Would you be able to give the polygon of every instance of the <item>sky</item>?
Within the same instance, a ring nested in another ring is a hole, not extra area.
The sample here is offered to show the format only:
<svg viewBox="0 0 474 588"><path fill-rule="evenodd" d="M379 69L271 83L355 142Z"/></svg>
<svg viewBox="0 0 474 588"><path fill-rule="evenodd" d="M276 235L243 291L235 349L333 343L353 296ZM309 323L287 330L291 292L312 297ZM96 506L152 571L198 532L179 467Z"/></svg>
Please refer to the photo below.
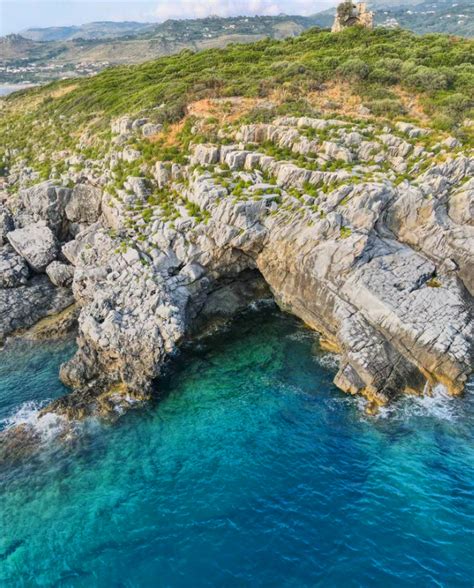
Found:
<svg viewBox="0 0 474 588"><path fill-rule="evenodd" d="M263 14L268 15L276 15L281 13L306 15L318 12L336 4L338 0L153 0L118 0L112 1L70 0L0 0L0 35L15 33L30 27L38 27L78 25L93 21L108 20L119 21L130 20L144 22L161 22L169 18L200 18L210 15L226 16Z"/></svg>

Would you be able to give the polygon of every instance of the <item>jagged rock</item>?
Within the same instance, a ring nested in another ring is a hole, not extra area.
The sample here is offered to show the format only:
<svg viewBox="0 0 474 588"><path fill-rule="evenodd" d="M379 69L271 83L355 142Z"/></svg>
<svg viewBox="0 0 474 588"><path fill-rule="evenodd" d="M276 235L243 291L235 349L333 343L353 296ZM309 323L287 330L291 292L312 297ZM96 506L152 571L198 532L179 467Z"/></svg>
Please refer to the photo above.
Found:
<svg viewBox="0 0 474 588"><path fill-rule="evenodd" d="M245 125L223 145L194 145L189 165L155 163L152 179L130 178L114 198L104 194L100 221L75 232L75 239L63 245L62 253L74 266L73 293L81 307L77 355L60 369L63 381L76 389L55 409L90 414L97 400L116 387L144 395L183 341L213 315L231 315L243 298L245 276L256 273L270 288L277 303L321 333L325 341L340 352L340 368L334 382L345 391L364 395L372 405L384 404L404 390L420 393L441 382L453 393L461 391L472 369L473 343L472 330L473 252L472 215L474 162L466 156L448 157L442 152L438 164L426 165L437 155L421 146L425 132L399 125L397 133L417 134L417 145L397 136L390 128L306 117L282 117L267 125ZM258 145L269 141L298 155L298 164L291 163L258 151ZM165 186L162 203L149 198L152 191ZM198 165L216 167L203 171ZM118 161L118 150L110 160ZM416 178L416 170L426 170Z"/></svg>
<svg viewBox="0 0 474 588"><path fill-rule="evenodd" d="M140 129L149 122L147 118L141 118L139 119L135 119L133 122L131 127L133 131L136 131Z"/></svg>
<svg viewBox="0 0 474 588"><path fill-rule="evenodd" d="M38 321L34 326L24 333L22 333L22 337L28 340L40 341L44 340L59 339L69 335L77 328L77 322L80 310L76 304L72 304L59 312L43 318Z"/></svg>
<svg viewBox="0 0 474 588"><path fill-rule="evenodd" d="M449 149L454 149L460 146L461 144L456 138L452 137L449 137L444 140L443 140L441 144Z"/></svg>
<svg viewBox="0 0 474 588"><path fill-rule="evenodd" d="M147 123L142 126L141 131L143 136L146 137L150 137L156 135L162 131L163 129L163 125L159 124Z"/></svg>
<svg viewBox="0 0 474 588"><path fill-rule="evenodd" d="M41 319L60 312L72 304L74 300L71 291L63 288L59 289L53 286L47 276L34 276L27 284L14 288L0 289L0 344L4 341L6 337L18 331L22 331L31 327Z"/></svg>
<svg viewBox="0 0 474 588"><path fill-rule="evenodd" d="M47 181L27 189L20 191L19 205L20 211L24 212L28 218L23 224L23 226L40 221L44 221L60 240L67 235L68 225L65 211L72 194L72 190L64 187L58 186L52 181Z"/></svg>
<svg viewBox="0 0 474 588"><path fill-rule="evenodd" d="M97 221L100 215L101 209L102 192L99 188L84 184L80 184L75 186L68 202L65 208L65 214L67 219L73 223L82 223L91 224Z"/></svg>
<svg viewBox="0 0 474 588"><path fill-rule="evenodd" d="M331 159L340 160L344 161L348 163L352 162L353 158L352 153L348 149L336 144L336 143L329 141L325 141L323 144L324 151Z"/></svg>
<svg viewBox="0 0 474 588"><path fill-rule="evenodd" d="M145 200L151 193L151 188L149 183L146 178L138 177L128 177L125 183L125 188L130 191L140 200Z"/></svg>
<svg viewBox="0 0 474 588"><path fill-rule="evenodd" d="M73 280L74 274L74 270L73 266L58 261L54 261L48 265L46 269L46 273L50 279L53 284L58 287L67 287L71 285Z"/></svg>
<svg viewBox="0 0 474 588"><path fill-rule="evenodd" d="M21 229L17 229L7 234L8 240L17 253L26 260L33 269L38 272L44 272L47 266L57 257L58 251L58 243L52 231L45 224L37 223Z"/></svg>
<svg viewBox="0 0 474 588"><path fill-rule="evenodd" d="M200 144L195 147L193 155L190 161L191 165L207 165L216 164L219 160L220 154L220 150L218 147L210 145L204 145Z"/></svg>
<svg viewBox="0 0 474 588"><path fill-rule="evenodd" d="M415 138L428 135L431 132L427 129L423 129L414 125L400 121L395 124L395 127L401 132L407 135L411 138Z"/></svg>
<svg viewBox="0 0 474 588"><path fill-rule="evenodd" d="M0 204L0 246L6 243L6 238L8 233L14 229L14 224L12 216L10 212L4 207Z"/></svg>
<svg viewBox="0 0 474 588"><path fill-rule="evenodd" d="M140 151L129 146L126 146L124 150L123 151L122 156L123 160L130 163L140 159L141 155Z"/></svg>
<svg viewBox="0 0 474 588"><path fill-rule="evenodd" d="M114 121L113 120L111 127L112 133L119 135L124 135L129 134L132 130L132 126L133 120L129 117L123 117Z"/></svg>
<svg viewBox="0 0 474 588"><path fill-rule="evenodd" d="M171 171L165 163L160 161L156 163L153 171L153 175L157 183L159 188L163 188L164 186L168 184L171 179Z"/></svg>
<svg viewBox="0 0 474 588"><path fill-rule="evenodd" d="M8 245L0 248L0 288L14 288L27 283L30 272L28 266L22 257L21 257Z"/></svg>
<svg viewBox="0 0 474 588"><path fill-rule="evenodd" d="M470 180L460 188L452 193L449 198L449 217L456 223L460 225L469 225L474 226L474 178Z"/></svg>

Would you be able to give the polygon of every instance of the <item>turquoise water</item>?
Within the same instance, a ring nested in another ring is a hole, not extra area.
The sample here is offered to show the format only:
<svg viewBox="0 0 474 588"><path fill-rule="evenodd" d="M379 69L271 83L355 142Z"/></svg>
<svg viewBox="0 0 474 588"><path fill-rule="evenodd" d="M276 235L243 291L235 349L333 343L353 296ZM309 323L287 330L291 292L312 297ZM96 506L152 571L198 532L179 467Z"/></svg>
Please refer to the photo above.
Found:
<svg viewBox="0 0 474 588"><path fill-rule="evenodd" d="M51 400L67 393L67 389L58 380L59 364L73 353L74 345L72 341L62 341L37 343L22 341L15 341L0 352L0 431L9 425L12 415L17 421L19 417L27 417L31 410L39 407Z"/></svg>
<svg viewBox="0 0 474 588"><path fill-rule="evenodd" d="M89 425L78 441L65 447L53 441L33 463L3 469L1 484L0 586L143 587L379 587L471 587L473 575L474 466L474 403L472 395L450 400L440 393L431 399L407 399L376 419L365 417L358 401L339 392L331 383L335 368L330 357L319 351L316 336L293 319L276 312L249 315L226 332L183 354L173 373L164 384L162 402L126 415L114 425ZM14 410L12 395L50 397L63 392L55 382L60 354L35 350L45 370L31 372L20 357L0 373L1 401Z"/></svg>

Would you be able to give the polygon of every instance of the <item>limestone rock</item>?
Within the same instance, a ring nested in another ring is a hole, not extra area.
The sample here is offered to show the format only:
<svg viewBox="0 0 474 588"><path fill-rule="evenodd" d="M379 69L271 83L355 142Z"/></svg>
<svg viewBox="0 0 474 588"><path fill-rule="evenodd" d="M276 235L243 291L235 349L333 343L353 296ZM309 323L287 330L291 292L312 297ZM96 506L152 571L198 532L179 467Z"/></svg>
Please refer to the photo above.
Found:
<svg viewBox="0 0 474 588"><path fill-rule="evenodd" d="M18 331L22 331L31 327L42 318L58 313L74 303L72 292L68 289L59 289L53 286L47 276L34 276L27 284L14 288L0 289L0 344L4 341L6 337Z"/></svg>
<svg viewBox="0 0 474 588"><path fill-rule="evenodd" d="M21 257L8 245L0 248L0 288L14 288L27 283L30 272L28 266L22 257Z"/></svg>
<svg viewBox="0 0 474 588"><path fill-rule="evenodd" d="M163 130L163 125L159 124L147 123L142 126L141 131L142 135L145 137L151 137L158 134L159 133Z"/></svg>
<svg viewBox="0 0 474 588"><path fill-rule="evenodd" d="M464 155L452 156L432 149L426 130L403 123L393 127L308 117L280 117L270 124L244 125L239 131L229 130L224 145L194 145L188 165L156 163L149 178L150 167L141 171L146 177L129 177L113 198L103 193L101 215L86 216L72 194L65 216L74 239L62 245L62 254L74 267L72 289L80 310L77 354L61 368L61 378L75 390L54 407L68 414L91 414L113 388L144 396L183 342L213 318L225 319L261 293L266 283L279 306L304 320L340 353L340 368L334 380L343 391L364 396L372 407L389 401L405 390L424 393L440 382L453 393L461 392L473 366L472 297L474 290L473 159ZM73 269L55 261L46 270L56 284L68 284ZM265 153L268 141L285 151L285 158ZM133 132L133 119L115 128ZM148 196L160 188L166 188L156 201ZM103 183L113 180L113 172L105 169ZM110 161L120 160L118 146ZM149 122L134 126L140 132Z"/></svg>
<svg viewBox="0 0 474 588"><path fill-rule="evenodd" d="M13 218L9 210L5 206L0 205L0 246L4 244L6 241L7 234L14 229L14 225Z"/></svg>
<svg viewBox="0 0 474 588"><path fill-rule="evenodd" d="M47 181L24 190L20 191L20 209L30 216L31 220L25 224L33 222L45 221L52 231L61 239L67 234L67 220L65 211L72 194L72 189L58 186L53 181Z"/></svg>
<svg viewBox="0 0 474 588"><path fill-rule="evenodd" d="M71 285L73 280L74 274L74 270L73 266L58 261L54 261L48 265L46 269L46 273L50 279L53 284L58 287L67 287Z"/></svg>
<svg viewBox="0 0 474 588"><path fill-rule="evenodd" d="M132 126L133 120L129 117L122 117L114 121L113 120L111 127L112 133L119 135L124 135L129 134L132 130Z"/></svg>
<svg viewBox="0 0 474 588"><path fill-rule="evenodd" d="M97 221L100 215L101 207L102 192L99 188L84 184L77 184L74 188L65 209L66 218L73 223L82 223L91 224Z"/></svg>
<svg viewBox="0 0 474 588"><path fill-rule="evenodd" d="M8 240L17 253L26 260L33 270L40 272L44 272L47 266L57 257L58 251L58 243L53 233L48 227L41 223L37 223L21 229L17 229L7 234Z"/></svg>

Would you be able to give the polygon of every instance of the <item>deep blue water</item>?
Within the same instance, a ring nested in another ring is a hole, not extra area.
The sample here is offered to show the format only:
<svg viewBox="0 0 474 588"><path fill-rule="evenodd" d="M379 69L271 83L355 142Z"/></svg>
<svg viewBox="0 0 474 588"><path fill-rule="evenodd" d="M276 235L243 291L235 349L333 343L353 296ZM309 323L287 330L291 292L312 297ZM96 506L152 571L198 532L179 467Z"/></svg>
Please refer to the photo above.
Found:
<svg viewBox="0 0 474 588"><path fill-rule="evenodd" d="M295 320L281 313L250 314L228 331L183 354L171 376L162 385L164 396L161 402L127 415L113 425L89 425L76 443L66 446L50 441L38 460L6 469L1 480L0 586L142 587L373 587L473 587L474 478L474 403L472 393L460 398L405 399L377 418L365 417L360 402L339 392L331 383L335 368L330 358L319 350L316 336ZM0 353L0 396L2 415L14 413L25 400L51 398L64 392L57 382L57 364L71 352L71 346L18 346L13 353Z"/></svg>

